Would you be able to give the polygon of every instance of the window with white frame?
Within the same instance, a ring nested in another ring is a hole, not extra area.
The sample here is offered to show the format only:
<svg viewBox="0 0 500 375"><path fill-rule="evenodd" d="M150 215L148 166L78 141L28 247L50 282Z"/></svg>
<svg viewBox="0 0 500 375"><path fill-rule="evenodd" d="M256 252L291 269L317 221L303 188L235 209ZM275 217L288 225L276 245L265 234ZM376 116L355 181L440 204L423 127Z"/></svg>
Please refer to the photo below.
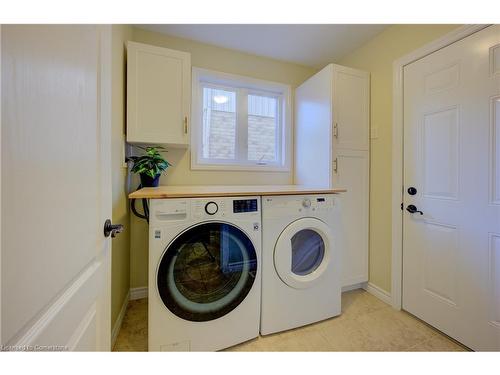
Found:
<svg viewBox="0 0 500 375"><path fill-rule="evenodd" d="M289 170L290 155L290 87L286 85L197 68L193 68L192 149L192 169L269 170Z"/></svg>

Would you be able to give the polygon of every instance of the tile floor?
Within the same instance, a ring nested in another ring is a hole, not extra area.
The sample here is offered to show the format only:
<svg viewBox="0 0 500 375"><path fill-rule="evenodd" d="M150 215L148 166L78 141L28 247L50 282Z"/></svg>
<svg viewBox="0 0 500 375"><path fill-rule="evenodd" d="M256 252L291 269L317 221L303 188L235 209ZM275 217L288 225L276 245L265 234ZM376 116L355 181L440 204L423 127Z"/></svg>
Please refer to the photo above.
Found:
<svg viewBox="0 0 500 375"><path fill-rule="evenodd" d="M328 320L289 331L261 337L227 349L229 351L465 351L466 349L438 331L405 312L395 310L391 307L363 290L356 290L342 294L342 315ZM114 351L147 351L147 298L130 302L119 334L114 347Z"/></svg>

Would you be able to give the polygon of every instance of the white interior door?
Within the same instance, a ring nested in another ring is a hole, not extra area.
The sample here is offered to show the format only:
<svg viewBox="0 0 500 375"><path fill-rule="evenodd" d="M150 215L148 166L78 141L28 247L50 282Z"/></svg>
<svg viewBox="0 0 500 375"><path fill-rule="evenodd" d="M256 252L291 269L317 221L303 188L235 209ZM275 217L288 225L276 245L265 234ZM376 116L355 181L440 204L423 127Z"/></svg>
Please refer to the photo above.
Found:
<svg viewBox="0 0 500 375"><path fill-rule="evenodd" d="M404 68L404 209L411 205L421 212L404 212L403 231L403 308L471 348L477 350L500 350L500 32L500 26L491 26L413 63ZM414 186L416 192L413 196L407 191Z"/></svg>
<svg viewBox="0 0 500 375"><path fill-rule="evenodd" d="M110 27L86 25L70 26L28 25L8 25L1 29L1 92L2 96L1 189L1 342L3 350L110 350L110 240L103 236L104 220L111 216L110 124Z"/></svg>

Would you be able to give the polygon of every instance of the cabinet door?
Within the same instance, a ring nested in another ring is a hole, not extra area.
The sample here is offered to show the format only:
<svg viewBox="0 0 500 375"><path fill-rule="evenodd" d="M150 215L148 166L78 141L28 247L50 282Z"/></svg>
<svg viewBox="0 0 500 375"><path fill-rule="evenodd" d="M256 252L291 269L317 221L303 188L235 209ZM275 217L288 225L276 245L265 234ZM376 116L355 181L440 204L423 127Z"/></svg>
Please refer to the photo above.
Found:
<svg viewBox="0 0 500 375"><path fill-rule="evenodd" d="M334 172L333 186L346 188L347 192L342 194L342 206L341 229L342 236L340 240L342 249L342 287L368 281L368 229L369 207L369 151L337 150L333 168Z"/></svg>
<svg viewBox="0 0 500 375"><path fill-rule="evenodd" d="M369 73L362 71L337 65L334 65L333 86L333 100L334 144L338 148L357 150L369 150L369 117L370 103L369 105L370 90Z"/></svg>
<svg viewBox="0 0 500 375"><path fill-rule="evenodd" d="M188 143L188 132L191 80L191 73L190 54L183 52L133 42L129 42L127 48L127 141L134 143L146 143L161 144L176 147L185 147Z"/></svg>
<svg viewBox="0 0 500 375"><path fill-rule="evenodd" d="M331 182L331 161L332 149L331 145L332 113L332 105L331 86L333 71L331 64L310 78L295 90L295 171L294 184L317 186L328 186Z"/></svg>

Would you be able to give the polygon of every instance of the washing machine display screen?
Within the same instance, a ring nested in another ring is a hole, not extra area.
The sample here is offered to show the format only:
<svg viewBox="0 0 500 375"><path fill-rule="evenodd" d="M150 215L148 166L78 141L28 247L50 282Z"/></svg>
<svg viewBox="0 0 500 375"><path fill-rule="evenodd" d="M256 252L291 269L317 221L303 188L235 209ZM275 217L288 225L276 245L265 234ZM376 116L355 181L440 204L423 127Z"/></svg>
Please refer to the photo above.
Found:
<svg viewBox="0 0 500 375"><path fill-rule="evenodd" d="M246 199L244 200L234 200L233 203L233 211L234 213L255 212L258 210L258 206L257 199Z"/></svg>
<svg viewBox="0 0 500 375"><path fill-rule="evenodd" d="M244 300L254 283L257 267L257 261L255 249L249 238L238 227L225 223L215 223L211 222L198 225L187 230L177 237L166 249L160 262L157 275L157 285L160 296L163 302L168 309L181 318L192 321L208 321L224 316L235 308Z"/></svg>

